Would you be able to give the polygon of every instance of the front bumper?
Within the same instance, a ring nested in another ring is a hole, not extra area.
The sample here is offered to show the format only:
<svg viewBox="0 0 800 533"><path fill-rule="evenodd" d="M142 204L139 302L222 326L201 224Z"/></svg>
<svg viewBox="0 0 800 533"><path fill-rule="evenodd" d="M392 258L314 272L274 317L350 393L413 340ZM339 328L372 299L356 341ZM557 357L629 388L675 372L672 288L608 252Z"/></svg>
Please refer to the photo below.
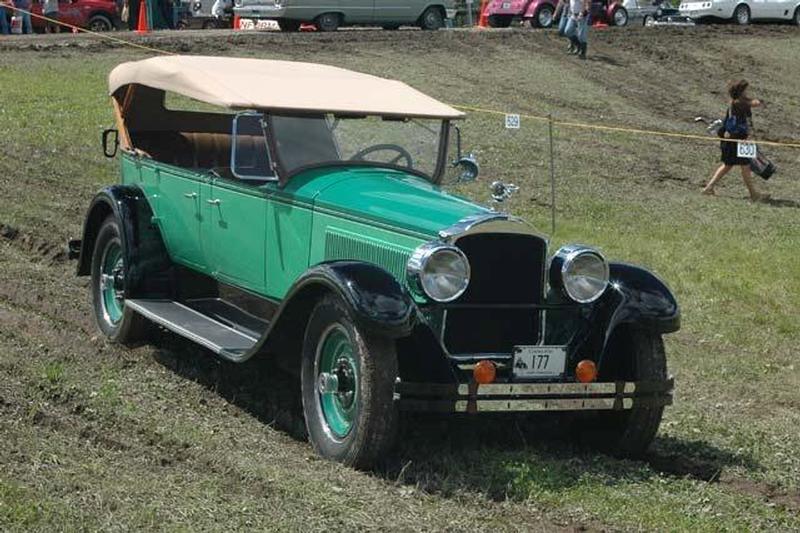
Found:
<svg viewBox="0 0 800 533"><path fill-rule="evenodd" d="M652 407L672 405L674 378L662 381L652 382L608 382L584 384L580 383L537 383L449 384L397 383L394 391L399 395L398 407L405 411L450 413L561 411L607 410L624 410L636 407Z"/></svg>

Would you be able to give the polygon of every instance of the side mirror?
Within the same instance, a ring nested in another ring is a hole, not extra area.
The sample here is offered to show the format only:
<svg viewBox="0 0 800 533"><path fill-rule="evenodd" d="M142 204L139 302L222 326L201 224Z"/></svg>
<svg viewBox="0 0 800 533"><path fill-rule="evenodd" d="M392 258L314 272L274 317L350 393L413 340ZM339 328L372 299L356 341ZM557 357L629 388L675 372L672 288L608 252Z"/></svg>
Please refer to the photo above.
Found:
<svg viewBox="0 0 800 533"><path fill-rule="evenodd" d="M108 158L114 158L117 152L119 145L119 137L118 130L114 129L105 129L102 134L102 140L104 155Z"/></svg>
<svg viewBox="0 0 800 533"><path fill-rule="evenodd" d="M465 156L460 158L453 162L453 167L459 167L461 171L457 180L459 182L468 182L475 181L479 174L479 165L474 155L471 153Z"/></svg>
<svg viewBox="0 0 800 533"><path fill-rule="evenodd" d="M480 167L474 154L470 153L462 155L461 132L459 126L453 126L456 136L456 159L452 161L452 166L460 168L461 172L458 176L457 181L458 183L475 181L479 174Z"/></svg>

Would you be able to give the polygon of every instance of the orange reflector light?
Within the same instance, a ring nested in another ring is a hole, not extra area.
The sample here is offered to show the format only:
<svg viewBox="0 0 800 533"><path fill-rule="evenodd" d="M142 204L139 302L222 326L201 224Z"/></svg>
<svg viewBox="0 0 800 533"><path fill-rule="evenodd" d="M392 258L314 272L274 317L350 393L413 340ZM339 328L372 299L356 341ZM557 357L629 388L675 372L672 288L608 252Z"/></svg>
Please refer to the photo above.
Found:
<svg viewBox="0 0 800 533"><path fill-rule="evenodd" d="M488 384L494 382L496 375L496 365L492 361L486 360L481 360L473 367L473 376L475 381L479 384Z"/></svg>
<svg viewBox="0 0 800 533"><path fill-rule="evenodd" d="M590 360L581 360L576 367L575 372L577 380L582 383L589 383L595 381L597 377L597 368L594 362Z"/></svg>

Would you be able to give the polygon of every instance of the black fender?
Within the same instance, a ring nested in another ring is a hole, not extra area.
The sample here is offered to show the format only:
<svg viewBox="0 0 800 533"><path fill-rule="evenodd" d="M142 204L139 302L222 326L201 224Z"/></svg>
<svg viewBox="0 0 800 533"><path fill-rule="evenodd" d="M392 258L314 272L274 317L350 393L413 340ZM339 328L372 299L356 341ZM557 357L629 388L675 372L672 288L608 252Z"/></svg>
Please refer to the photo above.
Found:
<svg viewBox="0 0 800 533"><path fill-rule="evenodd" d="M297 354L301 351L307 321L316 303L326 294L333 293L340 297L350 309L356 323L367 331L397 339L410 335L417 323L417 307L407 290L386 270L374 264L344 260L322 263L311 267L295 281L273 316L269 326L254 347L244 354L221 354L236 362L243 362L260 353L271 353L286 361L286 366L299 371Z"/></svg>
<svg viewBox="0 0 800 533"><path fill-rule="evenodd" d="M153 213L145 195L139 187L131 185L113 185L101 189L92 200L84 223L77 268L77 276L86 276L91 274L91 265L95 240L102 224L108 216L114 216L120 226L126 276L125 298L168 296L171 292L171 263L159 230L153 220Z"/></svg>
<svg viewBox="0 0 800 533"><path fill-rule="evenodd" d="M599 313L603 317L605 325L599 361L601 367L605 357L614 357L610 352L613 335L623 327L627 326L661 335L679 330L681 319L680 308L673 294L664 282L647 270L637 266L623 263L609 263L610 275L609 294L603 300Z"/></svg>

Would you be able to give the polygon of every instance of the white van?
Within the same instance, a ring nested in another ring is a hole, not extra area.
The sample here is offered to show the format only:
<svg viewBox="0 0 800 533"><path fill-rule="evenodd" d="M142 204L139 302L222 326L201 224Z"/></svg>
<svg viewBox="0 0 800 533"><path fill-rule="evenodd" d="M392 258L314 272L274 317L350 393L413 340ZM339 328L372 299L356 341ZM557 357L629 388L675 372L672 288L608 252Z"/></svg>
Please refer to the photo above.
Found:
<svg viewBox="0 0 800 533"><path fill-rule="evenodd" d="M680 2L679 12L696 20L701 19L712 19L732 20L741 25L745 25L753 21L782 20L792 20L796 25L800 25L800 0L694 0Z"/></svg>

